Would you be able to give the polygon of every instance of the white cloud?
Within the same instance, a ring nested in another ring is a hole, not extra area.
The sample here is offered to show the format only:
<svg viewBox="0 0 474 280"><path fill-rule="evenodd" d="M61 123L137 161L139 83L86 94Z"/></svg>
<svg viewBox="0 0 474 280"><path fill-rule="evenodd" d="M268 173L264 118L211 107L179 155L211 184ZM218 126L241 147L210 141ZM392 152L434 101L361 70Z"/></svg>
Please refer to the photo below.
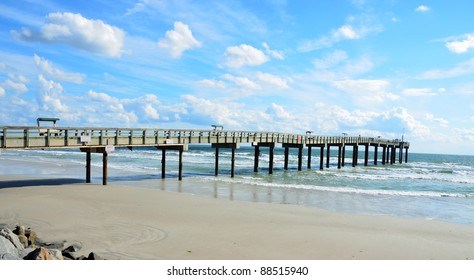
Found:
<svg viewBox="0 0 474 280"><path fill-rule="evenodd" d="M287 113L283 107L274 103L273 102L269 108L267 108L266 113L267 114L273 119L279 121L283 121L291 119L291 116L288 112Z"/></svg>
<svg viewBox="0 0 474 280"><path fill-rule="evenodd" d="M474 72L474 59L471 59L464 62L458 64L454 67L450 69L446 70L438 70L440 69L430 70L425 72L421 74L418 78L421 79L441 79L457 77L467 75L473 74Z"/></svg>
<svg viewBox="0 0 474 280"><path fill-rule="evenodd" d="M138 2L140 3L136 3L133 8L129 8L125 14L125 16L129 16L142 11L145 10L146 6L144 3Z"/></svg>
<svg viewBox="0 0 474 280"><path fill-rule="evenodd" d="M357 95L358 98L362 98L362 103L371 102L383 102L387 100L396 100L400 98L398 96L388 92L388 88L390 83L384 80L373 80L359 79L357 80L342 80L333 82L333 85L337 88L351 94Z"/></svg>
<svg viewBox="0 0 474 280"><path fill-rule="evenodd" d="M402 92L403 95L408 96L435 96L436 94L432 89L428 88L407 88L409 89L404 89Z"/></svg>
<svg viewBox="0 0 474 280"><path fill-rule="evenodd" d="M169 49L170 53L173 58L177 58L181 57L182 53L187 50L201 47L202 43L196 39L194 37L191 30L190 31L189 26L181 22L178 21L174 23L174 30L170 30L166 32L165 38L159 40L158 46L162 48Z"/></svg>
<svg viewBox="0 0 474 280"><path fill-rule="evenodd" d="M375 119L381 115L369 110L365 111L357 110L350 111L341 107L337 105L330 105L318 102L314 106L314 111L318 113L311 116L311 117L315 123L315 127L312 129L317 129L321 133L335 133L343 127L360 128L366 125L371 122Z"/></svg>
<svg viewBox="0 0 474 280"><path fill-rule="evenodd" d="M145 116L152 119L159 119L160 116L158 112L152 105L153 104L145 104L144 108Z"/></svg>
<svg viewBox="0 0 474 280"><path fill-rule="evenodd" d="M425 125L424 125L414 117L410 114L406 108L398 107L400 108L395 108L388 113L387 118L395 118L401 120L407 128L413 137L423 139L427 139L430 135L430 129Z"/></svg>
<svg viewBox="0 0 474 280"><path fill-rule="evenodd" d="M84 75L79 73L68 73L54 67L52 63L46 59L42 58L35 54L34 56L34 60L37 66L43 74L49 77L50 78L59 80L65 82L70 82L77 83L79 84L84 82Z"/></svg>
<svg viewBox="0 0 474 280"><path fill-rule="evenodd" d="M243 66L248 65L253 66L260 65L268 61L269 59L262 51L255 48L249 45L243 44L236 46L228 47L225 53L226 58L226 66L233 68L239 68Z"/></svg>
<svg viewBox="0 0 474 280"><path fill-rule="evenodd" d="M29 82L27 78L21 75L17 76L10 74L8 75L10 79L7 79L4 83L4 89L10 89L14 91L19 94L23 94L27 92L29 90L26 84Z"/></svg>
<svg viewBox="0 0 474 280"><path fill-rule="evenodd" d="M237 77L229 74L226 74L222 75L223 80L224 79L232 82L244 90L251 90L249 91L259 90L261 89L260 86L246 77Z"/></svg>
<svg viewBox="0 0 474 280"><path fill-rule="evenodd" d="M333 38L337 39L335 40L345 39L352 40L361 38L360 37L360 35L356 32L352 26L348 25L341 26L338 30L333 33Z"/></svg>
<svg viewBox="0 0 474 280"><path fill-rule="evenodd" d="M334 45L334 44L343 40L357 40L365 37L368 33L373 32L378 32L381 28L377 25L368 26L368 23L362 23L359 27L355 27L352 25L347 24L340 27L330 33L330 35L326 35L312 40L308 40L304 42L298 47L298 51L303 52L308 52L325 48L328 48Z"/></svg>
<svg viewBox="0 0 474 280"><path fill-rule="evenodd" d="M0 87L0 97L6 96L5 95L5 89L2 87Z"/></svg>
<svg viewBox="0 0 474 280"><path fill-rule="evenodd" d="M125 35L124 31L119 28L107 24L100 20L95 20L84 18L81 14L67 13L50 13L46 18L46 23L42 26L40 31L33 30L25 28L20 32L13 32L17 37L27 41L64 44L96 54L112 57L120 57L122 53L122 48Z"/></svg>
<svg viewBox="0 0 474 280"><path fill-rule="evenodd" d="M324 57L319 59L315 59L313 62L314 66L318 69L327 69L336 66L342 62L346 61L348 58L348 56L346 52L341 50L337 50L335 51L330 53Z"/></svg>
<svg viewBox="0 0 474 280"><path fill-rule="evenodd" d="M272 57L276 59L283 60L285 58L283 52L284 51L280 51L272 50L268 47L270 46L265 42L261 44L264 48L267 54Z"/></svg>
<svg viewBox="0 0 474 280"><path fill-rule="evenodd" d="M205 124L210 125L214 123L228 125L236 127L240 126L243 120L243 116L239 115L242 111L235 109L236 104L227 103L224 107L219 101L215 102L210 100L196 97L192 95L184 95L180 98L182 98L189 113L187 116L191 123L201 122L200 124Z"/></svg>
<svg viewBox="0 0 474 280"><path fill-rule="evenodd" d="M95 122L97 117L104 119L113 119L115 123L123 124L125 126L130 126L134 124L138 121L137 115L132 111L126 110L124 104L126 104L128 100L121 100L115 97L113 97L105 93L101 93L91 90L88 92L89 100L89 104L94 107L89 107L94 112L92 119L87 120L90 122Z"/></svg>
<svg viewBox="0 0 474 280"><path fill-rule="evenodd" d="M426 115L425 113L425 119L429 121L438 123L439 125L443 127L447 127L449 126L449 122L445 119L440 117L436 117L432 114L431 113L427 113Z"/></svg>
<svg viewBox="0 0 474 280"><path fill-rule="evenodd" d="M208 79L205 79L198 81L197 84L202 87L217 88L225 88L226 86L224 82L222 81Z"/></svg>
<svg viewBox="0 0 474 280"><path fill-rule="evenodd" d="M40 87L38 94L38 98L39 104L41 109L45 111L59 113L66 113L69 107L62 103L62 94L63 88L60 84L50 80L46 80L43 75L39 75L38 79Z"/></svg>
<svg viewBox="0 0 474 280"><path fill-rule="evenodd" d="M430 7L429 7L425 5L422 5L418 6L415 10L416 12L420 12L422 13L430 11Z"/></svg>
<svg viewBox="0 0 474 280"><path fill-rule="evenodd" d="M278 89L287 89L289 88L288 83L286 80L278 76L267 73L257 72L256 74L256 78L265 83L269 85L271 85L277 88Z"/></svg>
<svg viewBox="0 0 474 280"><path fill-rule="evenodd" d="M472 34L469 34L463 35L461 40L454 41L448 42L446 43L446 47L451 51L458 54L467 52L469 49L474 48L474 34L470 33Z"/></svg>

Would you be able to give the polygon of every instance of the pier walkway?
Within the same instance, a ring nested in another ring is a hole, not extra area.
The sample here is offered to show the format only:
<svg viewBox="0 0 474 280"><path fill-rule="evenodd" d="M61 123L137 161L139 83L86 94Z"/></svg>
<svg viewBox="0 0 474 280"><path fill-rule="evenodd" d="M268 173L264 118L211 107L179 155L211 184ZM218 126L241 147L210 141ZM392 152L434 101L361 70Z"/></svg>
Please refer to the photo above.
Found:
<svg viewBox="0 0 474 280"><path fill-rule="evenodd" d="M288 170L288 156L290 148L298 149L298 170L302 170L302 157L304 148L307 148L308 154L307 168L311 168L312 148L319 148L319 169L329 168L329 161L332 146L337 149L338 161L337 168L342 168L345 164L346 147L351 147L353 152L352 163L353 167L357 165L360 146L364 147L364 165L369 165L369 147L374 147L373 165L377 165L380 158L382 164L394 164L398 159L399 163L408 162L408 150L411 144L398 139L389 139L355 136L323 136L313 135L309 131L305 134L295 134L272 132L218 130L217 126L212 130L174 129L128 128L101 128L67 127L8 126L2 126L0 130L0 149L46 149L77 148L86 154L86 182L90 183L91 153L103 153L103 184L107 185L107 170L108 154L116 148L125 147L130 149L140 146L148 146L155 147L162 151L162 178L165 178L166 150L179 150L179 180L182 180L183 169L182 171L183 152L188 150L190 144L210 144L216 149L215 166L215 175L218 176L219 158L219 149L232 149L231 170L231 176L234 177L235 150L239 148L241 143L250 143L255 149L254 171L258 173L260 148L265 147L269 148L269 174L273 173L273 162L274 148L280 144L285 150L285 159L284 168ZM378 148L382 148L381 157Z"/></svg>

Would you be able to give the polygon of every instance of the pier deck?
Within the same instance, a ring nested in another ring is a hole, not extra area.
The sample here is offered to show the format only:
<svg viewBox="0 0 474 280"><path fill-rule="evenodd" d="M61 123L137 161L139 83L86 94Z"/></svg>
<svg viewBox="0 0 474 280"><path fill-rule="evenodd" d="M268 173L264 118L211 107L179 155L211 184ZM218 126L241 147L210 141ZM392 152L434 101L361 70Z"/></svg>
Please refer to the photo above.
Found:
<svg viewBox="0 0 474 280"><path fill-rule="evenodd" d="M255 148L255 172L258 172L258 156L260 152L260 147L269 147L271 159L276 144L282 145L285 149L285 169L287 169L288 148L298 148L298 170L302 170L302 152L304 148L308 147L308 168L311 168L311 158L312 148L316 147L320 148L320 169L323 169L324 152L326 149L326 167L329 167L329 161L331 147L338 147L338 169L344 165L346 147L352 147L353 152L352 166L356 166L359 146L365 147L364 165L368 165L369 147L374 147L374 164L377 165L378 156L378 148L382 147L382 164L389 163L395 163L398 149L399 162L402 163L405 149L405 163L408 159L408 150L411 143L396 139L389 139L355 136L323 136L308 134L294 134L274 132L244 131L216 130L170 129L130 128L42 127L30 126L2 126L0 130L0 149L38 149L77 148L86 153L86 181L90 183L90 153L102 153L104 157L103 164L103 184L107 184L107 154L119 147L126 147L131 149L137 146L152 146L162 150L162 177L164 178L166 150L178 150L180 154L179 179L182 180L182 153L187 150L189 144L211 144L216 150L215 174L218 175L219 149L227 148L232 149L232 155L239 148L241 143L251 143ZM273 174L273 160L270 160L269 172ZM232 157L232 177L234 174L234 157Z"/></svg>

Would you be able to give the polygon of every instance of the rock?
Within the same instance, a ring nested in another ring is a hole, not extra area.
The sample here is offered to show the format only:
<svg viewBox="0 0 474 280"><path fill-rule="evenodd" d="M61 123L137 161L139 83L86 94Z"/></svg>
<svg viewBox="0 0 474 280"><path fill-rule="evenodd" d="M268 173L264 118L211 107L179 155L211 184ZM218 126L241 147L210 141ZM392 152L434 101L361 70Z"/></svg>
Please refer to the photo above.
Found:
<svg viewBox="0 0 474 280"><path fill-rule="evenodd" d="M22 244L24 248L27 248L28 246L28 239L24 234L22 235L18 235L18 238L21 244Z"/></svg>
<svg viewBox="0 0 474 280"><path fill-rule="evenodd" d="M62 253L64 260L76 260L77 258L72 252L64 251L63 249Z"/></svg>
<svg viewBox="0 0 474 280"><path fill-rule="evenodd" d="M24 258L26 260L51 260L51 257L47 248L41 247L42 248L38 248L33 251Z"/></svg>
<svg viewBox="0 0 474 280"><path fill-rule="evenodd" d="M0 236L2 236L9 240L18 250L23 250L24 248L17 235L14 234L10 229L6 228L0 230Z"/></svg>
<svg viewBox="0 0 474 280"><path fill-rule="evenodd" d="M64 258L63 258L61 250L57 249L48 249L49 254L52 260L64 260Z"/></svg>
<svg viewBox="0 0 474 280"><path fill-rule="evenodd" d="M25 235L25 226L22 226L18 225L13 232L18 235Z"/></svg>
<svg viewBox="0 0 474 280"><path fill-rule="evenodd" d="M56 249L48 249L44 247L41 247L36 249L23 258L26 260L62 260L64 259L60 250Z"/></svg>
<svg viewBox="0 0 474 280"><path fill-rule="evenodd" d="M82 246L77 244L72 244L74 245L71 245L64 249L63 252L78 252L81 248L82 250Z"/></svg>
<svg viewBox="0 0 474 280"><path fill-rule="evenodd" d="M29 229L26 229L25 234L28 239L28 245L31 246L35 246L36 244L37 235L36 232L31 230L31 228L27 228Z"/></svg>
<svg viewBox="0 0 474 280"><path fill-rule="evenodd" d="M91 252L87 258L84 260L104 260L104 259L100 257L100 256L93 252Z"/></svg>
<svg viewBox="0 0 474 280"><path fill-rule="evenodd" d="M20 258L20 253L18 249L12 244L12 242L3 236L0 236L0 260L19 260Z"/></svg>

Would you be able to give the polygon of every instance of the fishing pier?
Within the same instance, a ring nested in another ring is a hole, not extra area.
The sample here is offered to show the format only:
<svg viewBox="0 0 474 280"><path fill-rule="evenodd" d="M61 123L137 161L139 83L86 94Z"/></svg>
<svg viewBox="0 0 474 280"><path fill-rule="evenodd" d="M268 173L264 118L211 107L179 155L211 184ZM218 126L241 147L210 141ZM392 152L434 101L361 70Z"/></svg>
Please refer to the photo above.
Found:
<svg viewBox="0 0 474 280"><path fill-rule="evenodd" d="M312 168L313 149L319 150L319 169L329 168L331 152L336 152L338 160L337 168L341 168L346 165L346 148L352 149L352 159L351 164L354 168L358 163L359 147L364 148L364 166L369 165L369 149L373 148L373 164L377 165L380 161L381 165L407 162L410 143L397 139L389 139L355 136L322 136L314 135L309 131L305 134L295 134L272 132L222 130L222 126L216 126L211 130L175 129L129 128L42 127L32 126L2 126L0 130L0 150L9 149L49 149L76 148L85 153L86 169L86 182L91 183L91 153L98 153L103 155L103 185L107 185L107 174L108 154L119 148L154 147L162 152L161 165L162 169L161 176L165 179L166 151L174 150L179 152L178 178L182 181L183 173L183 152L188 151L190 144L209 144L216 150L215 157L215 175L219 175L219 149L231 149L232 153L231 162L231 177L235 175L235 153L243 142L251 145L255 148L254 171L258 173L260 149L269 148L269 173L273 175L274 165L274 150L277 145L284 148L285 153L284 170L288 169L289 149L298 149L298 171L303 169L303 152L306 147L308 153L307 168Z"/></svg>

